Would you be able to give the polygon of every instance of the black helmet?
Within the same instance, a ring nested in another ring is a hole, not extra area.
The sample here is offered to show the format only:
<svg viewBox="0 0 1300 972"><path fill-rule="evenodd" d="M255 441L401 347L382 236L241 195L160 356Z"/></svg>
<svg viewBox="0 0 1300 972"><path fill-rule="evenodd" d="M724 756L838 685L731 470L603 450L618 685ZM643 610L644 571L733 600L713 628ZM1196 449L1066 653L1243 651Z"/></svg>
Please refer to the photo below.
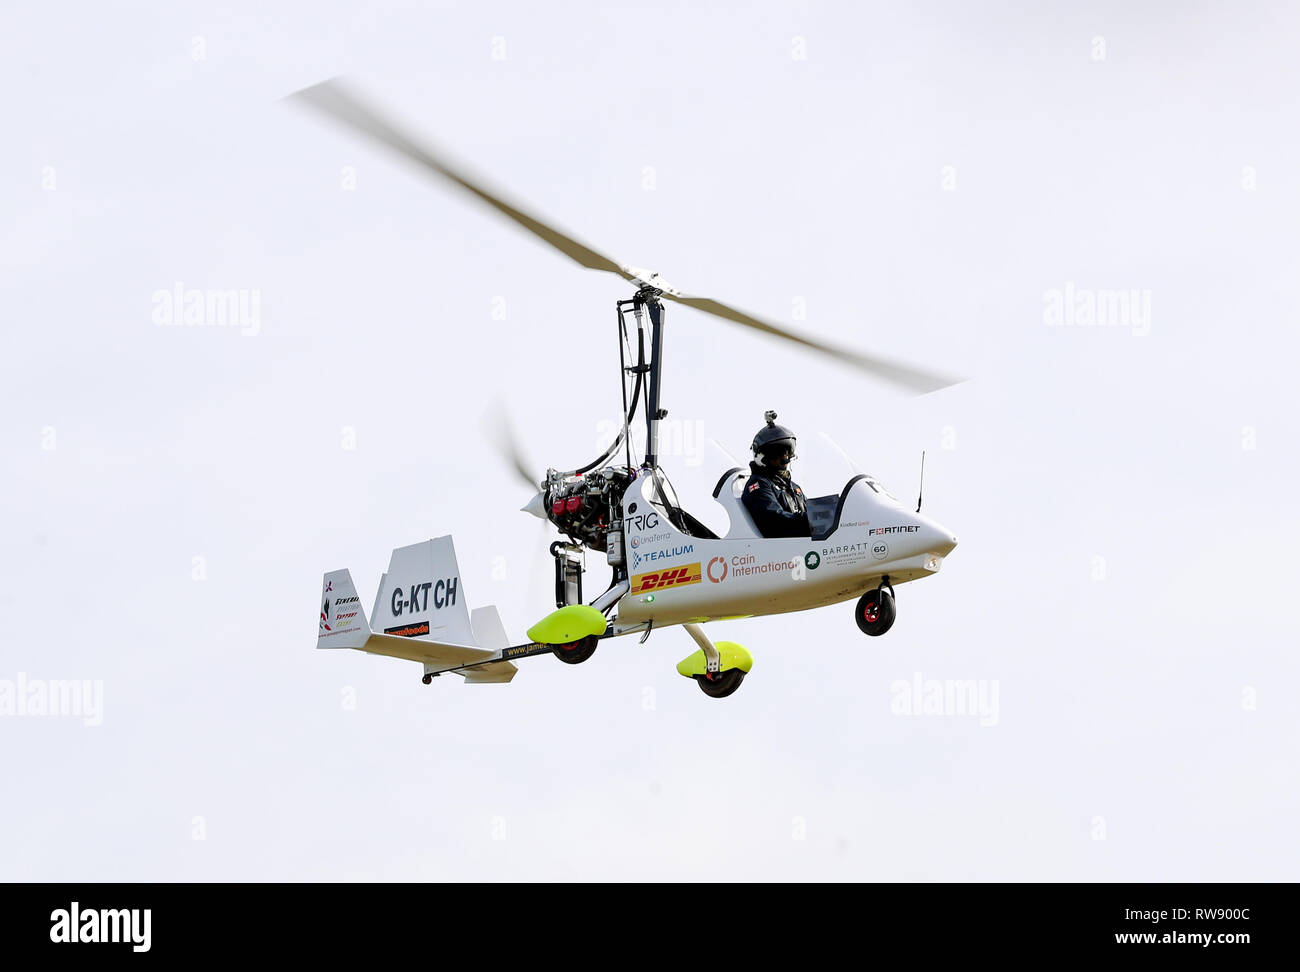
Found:
<svg viewBox="0 0 1300 972"><path fill-rule="evenodd" d="M778 453L788 448L793 459L797 440L793 432L785 427L774 423L778 413L769 410L765 413L766 425L755 435L752 445L752 450L756 456L765 456L772 451Z"/></svg>

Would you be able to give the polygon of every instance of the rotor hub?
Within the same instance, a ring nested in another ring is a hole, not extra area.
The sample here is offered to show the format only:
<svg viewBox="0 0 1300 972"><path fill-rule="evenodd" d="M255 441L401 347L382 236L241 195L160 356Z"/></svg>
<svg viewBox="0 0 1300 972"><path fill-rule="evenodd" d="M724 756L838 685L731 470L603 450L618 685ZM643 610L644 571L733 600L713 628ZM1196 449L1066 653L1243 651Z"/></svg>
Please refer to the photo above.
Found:
<svg viewBox="0 0 1300 972"><path fill-rule="evenodd" d="M619 268L627 274L631 281L639 287L639 293L650 292L652 296L667 294L674 297L684 296L683 292L672 286L657 273L644 268L627 265L623 265Z"/></svg>

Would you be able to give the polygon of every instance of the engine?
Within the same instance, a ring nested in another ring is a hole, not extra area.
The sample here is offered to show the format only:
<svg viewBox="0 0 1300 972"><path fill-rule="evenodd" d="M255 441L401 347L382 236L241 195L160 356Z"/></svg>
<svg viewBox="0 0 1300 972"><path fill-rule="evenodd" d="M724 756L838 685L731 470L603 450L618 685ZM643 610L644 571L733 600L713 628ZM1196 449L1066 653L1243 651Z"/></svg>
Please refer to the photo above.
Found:
<svg viewBox="0 0 1300 972"><path fill-rule="evenodd" d="M554 480L548 484L545 496L548 519L562 532L575 542L604 553L609 549L609 534L611 527L621 528L619 505L623 494L635 477L631 470L622 466L608 466L587 473Z"/></svg>

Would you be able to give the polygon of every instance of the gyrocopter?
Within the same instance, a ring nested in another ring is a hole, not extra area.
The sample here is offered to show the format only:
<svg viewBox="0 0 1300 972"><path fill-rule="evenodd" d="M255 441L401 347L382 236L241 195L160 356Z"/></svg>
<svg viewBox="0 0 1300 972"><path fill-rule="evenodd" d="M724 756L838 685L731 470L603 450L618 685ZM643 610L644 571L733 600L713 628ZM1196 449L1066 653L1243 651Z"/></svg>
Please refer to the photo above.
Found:
<svg viewBox="0 0 1300 972"><path fill-rule="evenodd" d="M334 79L290 96L468 191L583 267L617 274L633 285L632 296L616 303L623 401L621 431L599 457L576 469L548 469L545 478L535 481L514 449L512 463L535 494L523 509L550 522L565 538L553 543L556 609L526 631L526 642L512 645L494 605L469 610L451 536L444 536L394 550L368 617L348 569L323 575L317 647L354 649L419 662L425 683L451 672L471 683L509 682L520 659L547 653L571 665L585 661L608 639L682 625L698 647L676 667L712 698L727 697L739 687L754 662L746 649L730 641L712 642L701 626L707 622L809 610L853 599L858 627L870 637L885 634L896 619L894 586L935 574L958 540L934 519L906 507L869 474L854 475L838 494L806 498L809 533L792 537L763 537L742 500L750 472L731 468L718 479L712 496L727 512L729 527L721 537L683 509L657 458L659 423L667 414L660 401L666 302L681 304L817 351L913 392L929 392L957 383L955 379L872 355L844 350L792 332L715 300L687 295L647 270L618 263L506 201L389 122ZM587 550L603 555L613 573L608 587L587 603L582 588ZM629 432L640 411L645 425L645 456L634 465Z"/></svg>

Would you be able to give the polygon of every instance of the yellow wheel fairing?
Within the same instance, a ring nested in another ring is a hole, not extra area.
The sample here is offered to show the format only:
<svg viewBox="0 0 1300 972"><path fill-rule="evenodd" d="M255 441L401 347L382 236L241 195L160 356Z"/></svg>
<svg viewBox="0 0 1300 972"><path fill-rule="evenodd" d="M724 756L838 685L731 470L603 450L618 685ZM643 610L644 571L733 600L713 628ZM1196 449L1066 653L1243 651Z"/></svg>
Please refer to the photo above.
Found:
<svg viewBox="0 0 1300 972"><path fill-rule="evenodd" d="M720 671L738 669L747 673L752 669L753 659L747 649L737 643L721 641L715 643L714 647L720 656ZM677 664L677 671L684 676L689 677L707 674L707 661L701 648Z"/></svg>
<svg viewBox="0 0 1300 972"><path fill-rule="evenodd" d="M561 645L571 643L592 635L602 635L606 630L607 622L603 614L596 609L587 605L569 605L555 611L531 627L525 634L531 641L541 644Z"/></svg>

